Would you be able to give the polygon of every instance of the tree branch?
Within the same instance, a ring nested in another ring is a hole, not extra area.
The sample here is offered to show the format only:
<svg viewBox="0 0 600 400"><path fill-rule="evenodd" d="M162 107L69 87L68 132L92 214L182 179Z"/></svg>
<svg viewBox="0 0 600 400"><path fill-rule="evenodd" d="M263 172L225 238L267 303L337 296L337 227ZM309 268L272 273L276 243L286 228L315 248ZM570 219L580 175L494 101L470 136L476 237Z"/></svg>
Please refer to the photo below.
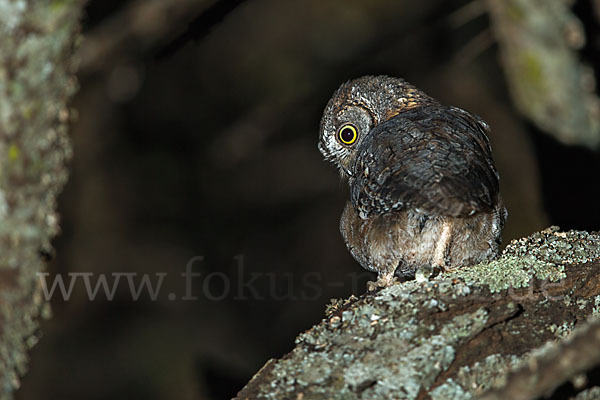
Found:
<svg viewBox="0 0 600 400"><path fill-rule="evenodd" d="M0 0L0 115L0 398L11 398L14 390L19 387L19 376L26 371L27 351L36 341L37 318L44 303L38 273L44 270L43 254L51 253L50 239L59 231L58 216L56 212L56 198L67 179L66 163L72 152L67 130L69 115L67 103L77 86L74 76L75 68L73 49L79 30L79 19L84 1L59 2L47 0L21 1Z"/></svg>
<svg viewBox="0 0 600 400"><path fill-rule="evenodd" d="M560 232L550 229L510 243L499 260L442 274L430 280L423 279L394 285L378 292L335 303L323 321L298 337L296 348L279 360L270 360L238 395L236 399L366 399L470 399L489 390L503 386L510 371L531 361L531 352L549 341L560 341L591 315L600 313L600 235L581 232ZM570 376L556 374L553 384L558 385ZM582 368L593 364L591 359Z"/></svg>
<svg viewBox="0 0 600 400"><path fill-rule="evenodd" d="M480 400L501 400L505 399L522 400L535 399L553 391L561 384L571 379L576 375L600 364L600 320L596 317L576 330L564 341L544 347L543 351L530 357L522 367L507 377L507 385L502 388L484 395Z"/></svg>
<svg viewBox="0 0 600 400"><path fill-rule="evenodd" d="M500 46L501 58L510 91L516 108L540 128L563 143L584 145L593 149L600 145L600 100L595 93L595 81L592 70L583 66L579 59L577 52L585 43L585 35L581 23L569 9L569 5L563 0L487 0L489 10L496 38Z"/></svg>

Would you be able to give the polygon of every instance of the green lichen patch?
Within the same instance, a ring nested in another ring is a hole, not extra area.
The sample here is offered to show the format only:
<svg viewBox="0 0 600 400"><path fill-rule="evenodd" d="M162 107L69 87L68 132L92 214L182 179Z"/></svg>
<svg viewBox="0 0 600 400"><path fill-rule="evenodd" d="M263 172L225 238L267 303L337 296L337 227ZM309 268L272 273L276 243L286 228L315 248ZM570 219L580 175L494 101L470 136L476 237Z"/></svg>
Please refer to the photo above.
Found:
<svg viewBox="0 0 600 400"><path fill-rule="evenodd" d="M555 324L553 324L549 325L548 328L556 337L560 339L565 338L572 332L575 327L575 323L573 321L569 321L569 322L566 321L559 325Z"/></svg>
<svg viewBox="0 0 600 400"><path fill-rule="evenodd" d="M528 286L532 278L556 282L566 277L565 265L580 264L600 260L600 235L579 231L559 232L556 226L543 231L535 233L525 238L515 240L508 245L499 259L464 268L443 275L438 279L460 279L469 285L487 285L492 293L500 292L511 287L516 289Z"/></svg>
<svg viewBox="0 0 600 400"><path fill-rule="evenodd" d="M589 389L583 391L576 396L574 400L596 400L600 399L600 387L596 386Z"/></svg>
<svg viewBox="0 0 600 400"><path fill-rule="evenodd" d="M512 355L492 354L481 361L477 362L470 366L465 366L461 367L454 378L446 380L443 384L432 390L432 399L437 400L448 399L467 400L479 395L490 389L499 387L503 385L508 372L519 366L522 358Z"/></svg>
<svg viewBox="0 0 600 400"><path fill-rule="evenodd" d="M550 229L511 243L499 259L446 273L398 284L345 301L337 300L331 303L322 322L297 337L295 349L281 360L269 367L268 378L254 381L251 391L239 398L278 399L414 399L426 393L434 399L470 399L491 388L502 386L508 372L526 362L532 354L548 351L543 342L561 340L573 330L576 322L592 311L600 309L600 297L591 284L585 286L585 292L557 285L553 294L560 294L553 302L533 296L521 298L518 305L505 289L526 287L535 279L568 282L578 276L585 264L598 259L600 238L595 234L574 231L562 232ZM572 266L577 273L567 276ZM495 293L490 298L486 288Z"/></svg>
<svg viewBox="0 0 600 400"><path fill-rule="evenodd" d="M271 372L274 379L268 386L261 387L264 399L277 399L302 393L304 399L335 398L354 399L395 398L415 399L422 388L428 389L434 382L438 375L449 367L455 356L455 346L462 340L475 334L483 329L488 319L487 311L480 309L454 317L440 327L419 321L416 316L428 296L427 288L432 287L431 283L408 282L402 285L395 285L381 291L374 296L375 301L361 304L353 303L339 315L330 315L324 322L299 336L297 340L298 345L289 357L277 363ZM332 398L332 384L337 388Z"/></svg>
<svg viewBox="0 0 600 400"><path fill-rule="evenodd" d="M67 129L68 118L61 118L66 112L68 100L76 90L74 49L79 27L79 18L84 1L69 1L59 10L53 7L54 2L49 0L0 0L0 273L13 278L4 281L0 306L0 398L11 398L13 391L19 387L19 376L26 371L27 351L37 340L37 320L44 304L37 274L44 269L44 262L39 255L40 248L50 249L50 239L59 232L56 198L67 179L66 163L72 152Z"/></svg>
<svg viewBox="0 0 600 400"><path fill-rule="evenodd" d="M515 288L527 287L532 278L537 278L542 280L547 279L554 282L566 277L563 266L541 261L531 256L520 257L509 256L505 256L500 259L464 268L450 274L450 277L463 279L468 284L487 285L492 293L499 292L510 287Z"/></svg>
<svg viewBox="0 0 600 400"><path fill-rule="evenodd" d="M594 306L592 310L592 314L595 315L596 315L600 314L600 295L594 298Z"/></svg>
<svg viewBox="0 0 600 400"><path fill-rule="evenodd" d="M547 229L533 234L527 237L512 241L506 248L503 253L504 255L518 257L531 256L541 261L558 264L581 264L600 260L600 235L597 233L591 233L573 230L565 232L559 232L557 227L551 227Z"/></svg>

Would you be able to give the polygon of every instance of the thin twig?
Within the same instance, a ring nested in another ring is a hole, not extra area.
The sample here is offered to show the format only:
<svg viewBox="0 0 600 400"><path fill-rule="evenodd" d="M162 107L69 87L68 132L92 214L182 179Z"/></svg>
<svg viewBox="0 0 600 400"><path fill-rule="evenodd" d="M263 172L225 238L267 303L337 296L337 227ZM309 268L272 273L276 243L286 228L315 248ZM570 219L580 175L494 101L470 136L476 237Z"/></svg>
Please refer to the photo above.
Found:
<svg viewBox="0 0 600 400"><path fill-rule="evenodd" d="M470 63L485 51L493 46L495 40L490 29L486 29L480 32L460 48L456 53L454 57L453 63L460 65L465 65Z"/></svg>
<svg viewBox="0 0 600 400"><path fill-rule="evenodd" d="M214 3L214 0L137 0L125 7L122 11L111 17L105 22L87 35L80 54L81 58L80 73L84 75L107 69L112 66L120 64L122 59L129 59L141 55L156 45L176 36L183 31L192 20Z"/></svg>
<svg viewBox="0 0 600 400"><path fill-rule="evenodd" d="M484 0L474 0L454 11L446 17L446 21L447 20L451 28L457 29L482 16L486 13L486 6Z"/></svg>

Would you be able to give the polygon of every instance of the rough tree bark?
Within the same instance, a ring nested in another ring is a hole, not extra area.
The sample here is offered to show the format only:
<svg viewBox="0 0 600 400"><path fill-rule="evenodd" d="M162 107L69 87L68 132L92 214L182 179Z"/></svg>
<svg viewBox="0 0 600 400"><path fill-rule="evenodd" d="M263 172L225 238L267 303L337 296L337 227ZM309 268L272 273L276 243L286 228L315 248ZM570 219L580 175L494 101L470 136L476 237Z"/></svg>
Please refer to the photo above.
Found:
<svg viewBox="0 0 600 400"><path fill-rule="evenodd" d="M28 0L0 0L0 398L12 398L12 394L19 386L19 378L26 370L28 349L36 343L37 320L44 305L39 278L35 275L44 269L44 256L51 252L50 239L59 231L58 216L56 212L56 198L67 178L66 162L71 156L71 147L67 129L70 113L66 105L77 86L75 77L74 46L78 38L79 20L84 1Z"/></svg>
<svg viewBox="0 0 600 400"><path fill-rule="evenodd" d="M591 316L600 314L600 235L574 231L565 232L549 229L511 243L498 260L446 273L430 278L420 271L416 280L392 286L375 293L332 303L323 321L298 337L296 348L279 360L270 360L238 395L237 399L469 399L490 391L487 398L534 399L600 362L600 348L593 345L598 342L598 321L586 322ZM590 389L580 398L591 398L599 389ZM579 329L586 331L577 336L570 333Z"/></svg>

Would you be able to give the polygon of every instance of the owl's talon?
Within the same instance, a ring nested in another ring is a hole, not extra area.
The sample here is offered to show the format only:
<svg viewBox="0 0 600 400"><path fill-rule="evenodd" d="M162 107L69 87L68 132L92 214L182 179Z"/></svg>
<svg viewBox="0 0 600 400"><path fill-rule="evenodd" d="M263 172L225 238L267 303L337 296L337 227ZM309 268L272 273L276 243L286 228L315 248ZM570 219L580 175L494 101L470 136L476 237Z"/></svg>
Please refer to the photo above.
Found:
<svg viewBox="0 0 600 400"><path fill-rule="evenodd" d="M374 281L368 281L367 284L367 291L369 292L373 292L381 288L389 287L390 286L399 281L397 279L393 274L388 274L378 277L378 280L373 282Z"/></svg>

